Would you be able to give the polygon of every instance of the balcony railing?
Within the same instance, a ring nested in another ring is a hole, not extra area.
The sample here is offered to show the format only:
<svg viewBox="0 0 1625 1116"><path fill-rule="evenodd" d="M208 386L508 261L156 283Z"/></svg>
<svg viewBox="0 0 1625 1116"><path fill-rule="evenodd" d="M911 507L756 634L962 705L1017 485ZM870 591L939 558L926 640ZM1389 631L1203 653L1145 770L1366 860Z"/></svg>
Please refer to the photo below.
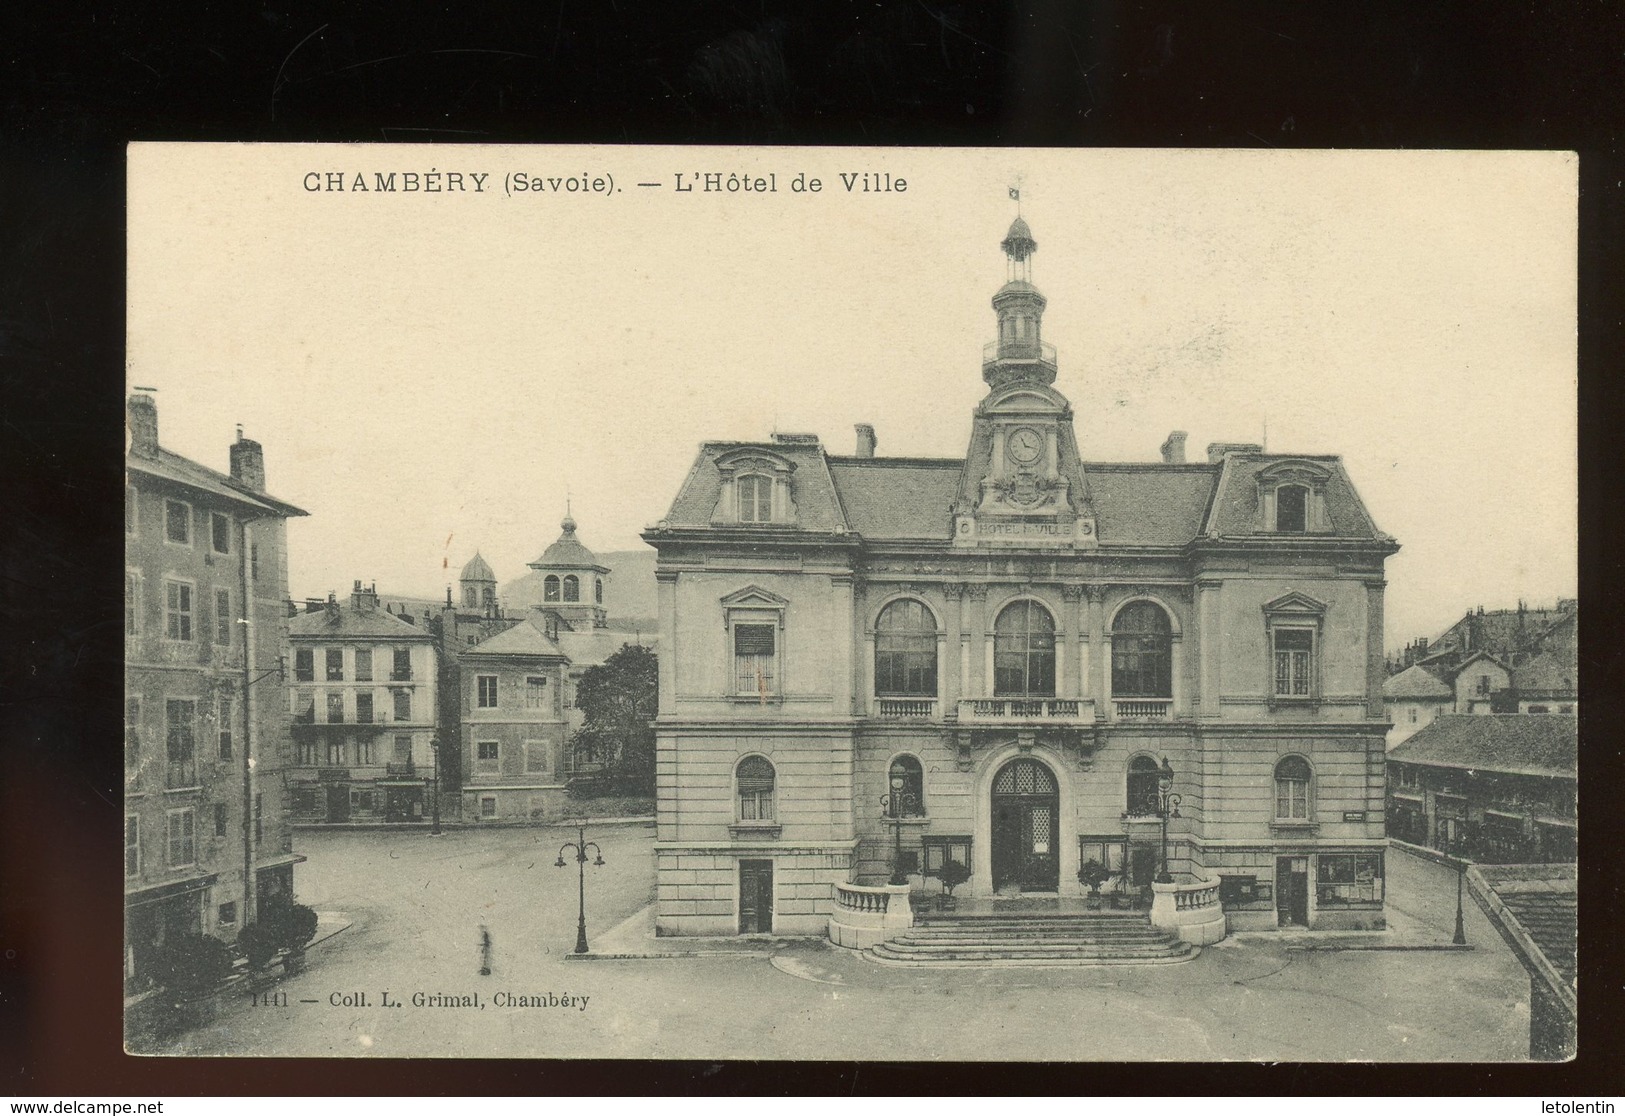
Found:
<svg viewBox="0 0 1625 1116"><path fill-rule="evenodd" d="M963 723L1042 723L1077 724L1094 721L1093 701L1089 699L1040 697L996 697L963 699L958 702L958 718Z"/></svg>
<svg viewBox="0 0 1625 1116"><path fill-rule="evenodd" d="M881 717L891 719L928 719L934 716L936 708L936 698L877 697L875 704L875 714Z"/></svg>
<svg viewBox="0 0 1625 1116"><path fill-rule="evenodd" d="M410 777L415 774L415 765L413 761L405 761L401 762L387 762L386 771L387 776Z"/></svg>
<svg viewBox="0 0 1625 1116"><path fill-rule="evenodd" d="M1172 702L1172 698L1121 698L1113 700L1117 718L1127 720L1161 720L1169 718Z"/></svg>
<svg viewBox="0 0 1625 1116"><path fill-rule="evenodd" d="M165 789L184 789L199 786L198 771L195 758L189 757L184 759L171 759L166 762L165 781Z"/></svg>
<svg viewBox="0 0 1625 1116"><path fill-rule="evenodd" d="M983 357L984 366L1000 360L1033 360L1054 368L1057 363L1057 355L1055 347L1048 343L1023 340L995 341L984 344Z"/></svg>
<svg viewBox="0 0 1625 1116"><path fill-rule="evenodd" d="M411 681L413 677L412 671L409 667L404 669L391 669L389 680L393 682L406 682Z"/></svg>

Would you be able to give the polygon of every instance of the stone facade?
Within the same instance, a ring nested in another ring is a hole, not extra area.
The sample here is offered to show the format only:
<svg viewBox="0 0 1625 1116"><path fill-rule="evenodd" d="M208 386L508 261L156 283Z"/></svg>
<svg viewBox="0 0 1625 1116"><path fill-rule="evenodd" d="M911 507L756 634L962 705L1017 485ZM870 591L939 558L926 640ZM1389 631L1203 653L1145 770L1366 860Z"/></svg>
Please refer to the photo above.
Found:
<svg viewBox="0 0 1625 1116"><path fill-rule="evenodd" d="M778 434L764 443L707 442L666 517L644 535L658 552L661 658L658 770L658 924L662 933L822 932L838 881L878 885L895 873L929 890L944 859L965 859L972 877L956 894L1081 894L1080 863L1097 858L1119 873L1119 886L1146 890L1163 857L1156 775L1164 763L1173 771L1178 815L1169 819L1167 869L1184 881L1219 877L1232 926L1382 926L1383 777L1383 562L1398 546L1375 527L1336 456L1267 454L1254 445L1215 444L1206 462L1184 462L1182 434L1169 438L1157 464L1085 463L1068 401L1055 390L1056 352L1039 338L1044 299L1031 284L1032 232L1019 220L1003 243L1011 273L994 300L999 333L982 358L988 393L974 411L967 455L954 459L876 458L874 430L861 426L855 455L833 455L812 435Z"/></svg>
<svg viewBox="0 0 1625 1116"><path fill-rule="evenodd" d="M125 731L125 981L130 992L146 987L153 953L173 934L204 932L231 940L268 896L292 896L295 855L284 776L291 758L286 689L278 667L286 652L286 518L307 513L266 493L263 449L240 434L230 449L231 473L223 475L159 446L156 406L149 395L136 394L129 401L130 442L126 462Z"/></svg>
<svg viewBox="0 0 1625 1116"><path fill-rule="evenodd" d="M314 824L427 824L431 820L436 787L437 651L435 636L423 626L383 609L377 593L357 581L348 600L311 601L287 622L291 651L291 713L294 753L291 775L295 820Z"/></svg>

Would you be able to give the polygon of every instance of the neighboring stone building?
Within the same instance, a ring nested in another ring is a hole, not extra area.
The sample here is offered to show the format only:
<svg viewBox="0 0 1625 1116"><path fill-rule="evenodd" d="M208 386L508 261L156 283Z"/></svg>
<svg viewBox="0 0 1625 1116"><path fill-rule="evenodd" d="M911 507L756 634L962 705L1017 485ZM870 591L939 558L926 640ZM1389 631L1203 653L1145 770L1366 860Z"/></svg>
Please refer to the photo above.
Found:
<svg viewBox="0 0 1625 1116"><path fill-rule="evenodd" d="M312 823L425 823L431 818L434 788L438 665L434 633L383 608L376 591L357 581L347 603L334 598L306 603L305 610L288 619L292 677L291 714L295 753L290 773L295 821Z"/></svg>
<svg viewBox="0 0 1625 1116"><path fill-rule="evenodd" d="M296 863L283 780L290 756L285 687L278 668L286 648L286 518L307 513L266 493L263 448L240 434L230 448L230 474L222 474L160 447L155 402L139 392L128 400L129 444L126 460L125 729L125 978L128 991L144 988L154 953L172 933L203 932L230 939L271 896L292 896Z"/></svg>
<svg viewBox="0 0 1625 1116"><path fill-rule="evenodd" d="M539 822L557 815L564 806L563 760L567 729L562 697L563 673L569 661L541 618L529 617L472 647L464 648L460 654L463 719L460 744L463 757L462 816L468 822Z"/></svg>
<svg viewBox="0 0 1625 1116"><path fill-rule="evenodd" d="M1574 861L1577 847L1577 720L1572 717L1528 715L1451 715L1440 717L1388 753L1387 819L1389 837L1485 863L1558 863Z"/></svg>
<svg viewBox="0 0 1625 1116"><path fill-rule="evenodd" d="M1420 665L1411 665L1383 682L1383 695L1386 714L1392 725L1387 736L1387 746L1390 750L1444 714L1454 711L1456 700L1454 688Z"/></svg>
<svg viewBox="0 0 1625 1116"><path fill-rule="evenodd" d="M1398 545L1375 527L1337 456L1264 453L1258 445L1213 444L1205 462L1185 463L1182 432L1165 441L1161 463L1095 463L1082 460L1069 403L1054 388L1056 354L1039 333L1045 299L1031 283L1032 234L1019 218L1002 244L1011 274L993 300L999 336L982 355L988 393L975 409L965 458L876 458L874 429L860 425L855 455L834 456L813 435L777 434L768 442L706 442L665 517L643 536L657 550L661 641L658 734L658 925L661 933L823 932L838 884L884 882L900 830L904 872L933 874L947 858L969 863L972 878L957 894L1080 894L1079 863L1098 859L1143 887L1161 859L1156 775L1167 760L1181 801L1170 827L1169 867L1184 887L1219 890L1233 927L1381 927L1383 919L1383 564Z"/></svg>

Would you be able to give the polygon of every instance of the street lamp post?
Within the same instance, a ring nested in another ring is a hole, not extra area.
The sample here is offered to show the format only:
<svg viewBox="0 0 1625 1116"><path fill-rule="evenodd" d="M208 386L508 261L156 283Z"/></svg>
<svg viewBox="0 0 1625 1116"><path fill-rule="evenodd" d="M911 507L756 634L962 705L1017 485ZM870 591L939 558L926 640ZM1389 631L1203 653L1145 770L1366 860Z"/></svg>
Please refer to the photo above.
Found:
<svg viewBox="0 0 1625 1116"><path fill-rule="evenodd" d="M904 809L916 805L919 801L915 795L904 790L905 782L902 776L894 771L890 779L891 791L879 799L885 815L894 820L894 850L892 874L889 882L893 885L903 885L908 882L907 875L902 871L901 852L901 822Z"/></svg>
<svg viewBox="0 0 1625 1116"><path fill-rule="evenodd" d="M584 868L587 861L586 848L593 847L595 855L594 865L602 867L605 863L596 842L586 842L584 836L584 821L578 823L578 842L567 842L561 846L555 867L565 867L564 850L573 850L578 864L578 917L577 940L574 950L575 954L583 954L588 952L584 902Z"/></svg>
<svg viewBox="0 0 1625 1116"><path fill-rule="evenodd" d="M440 741L437 735L430 739L433 761L433 784L431 804L431 814L432 820L431 835L438 836L442 834L441 826L439 793L440 775Z"/></svg>
<svg viewBox="0 0 1625 1116"><path fill-rule="evenodd" d="M1452 943L1459 946L1466 944L1463 913L1463 883L1465 871L1465 860L1457 857L1458 879L1454 933Z"/></svg>
<svg viewBox="0 0 1625 1116"><path fill-rule="evenodd" d="M1162 839L1162 868L1156 879L1157 883L1167 884L1175 882L1168 868L1168 822L1170 818L1180 818L1178 806L1182 801L1182 796L1172 792L1174 773L1165 755L1158 776L1159 815L1161 819Z"/></svg>

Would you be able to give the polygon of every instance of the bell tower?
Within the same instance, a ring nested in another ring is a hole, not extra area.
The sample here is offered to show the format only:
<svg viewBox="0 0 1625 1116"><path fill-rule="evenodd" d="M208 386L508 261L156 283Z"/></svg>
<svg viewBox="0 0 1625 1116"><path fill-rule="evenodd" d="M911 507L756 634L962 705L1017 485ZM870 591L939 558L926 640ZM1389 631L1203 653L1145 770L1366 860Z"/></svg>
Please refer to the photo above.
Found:
<svg viewBox="0 0 1625 1116"><path fill-rule="evenodd" d="M1018 215L1000 245L1007 259L1007 281L991 299L997 323L997 339L984 348L983 378L994 389L1021 379L1051 385L1058 374L1055 348L1041 340L1042 317L1047 301L1032 282L1032 257L1038 247L1025 220Z"/></svg>
<svg viewBox="0 0 1625 1116"><path fill-rule="evenodd" d="M974 412L972 435L954 511L955 546L1060 547L1076 550L1096 548L1095 517L1076 442L1069 402L1052 386L1057 376L1056 348L1042 340L1042 316L1048 302L1032 283L1032 258L1038 246L1026 221L1018 214L1000 245L1006 259L1006 281L992 298L998 337L983 348L982 375L990 390Z"/></svg>

